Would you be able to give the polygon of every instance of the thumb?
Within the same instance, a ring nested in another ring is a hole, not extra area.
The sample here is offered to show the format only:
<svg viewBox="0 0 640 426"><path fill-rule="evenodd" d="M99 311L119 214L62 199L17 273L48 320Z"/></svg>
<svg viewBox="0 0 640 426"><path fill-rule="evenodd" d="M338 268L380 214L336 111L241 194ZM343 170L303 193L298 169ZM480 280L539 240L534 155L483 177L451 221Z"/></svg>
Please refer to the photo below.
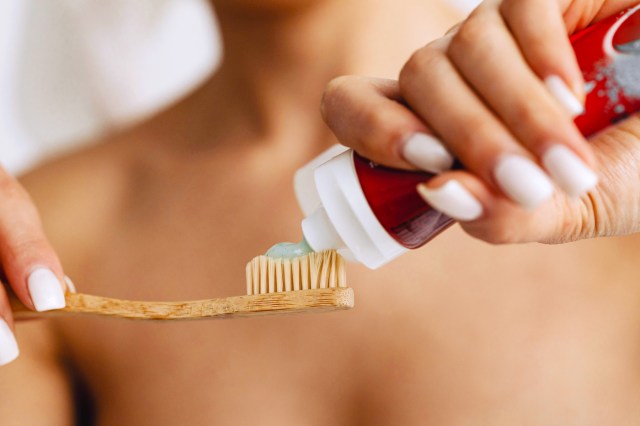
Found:
<svg viewBox="0 0 640 426"><path fill-rule="evenodd" d="M635 116L612 127L592 138L591 142L600 167L601 178L599 184L590 195L592 206L587 216L592 223L592 229L585 229L586 237L625 235L640 232L640 116Z"/></svg>

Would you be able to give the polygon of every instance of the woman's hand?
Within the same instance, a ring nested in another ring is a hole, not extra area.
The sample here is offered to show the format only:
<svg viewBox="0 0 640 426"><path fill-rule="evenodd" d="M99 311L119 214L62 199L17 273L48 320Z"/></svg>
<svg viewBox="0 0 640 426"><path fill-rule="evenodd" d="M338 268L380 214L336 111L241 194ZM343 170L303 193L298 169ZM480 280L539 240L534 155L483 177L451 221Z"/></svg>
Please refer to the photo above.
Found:
<svg viewBox="0 0 640 426"><path fill-rule="evenodd" d="M343 77L333 81L327 88L323 101L323 112L325 119L340 141L374 161L393 167L431 171L439 175L420 187L419 192L432 206L460 221L467 232L488 242L507 243L534 241L561 242L597 236L627 234L640 231L640 119L635 117L597 136L587 143L572 121L582 111L584 83L567 35L638 2L594 0L490 0L482 4L464 21L442 38L417 51L402 69L399 82L355 77ZM461 162L465 170L450 171L454 156Z"/></svg>
<svg viewBox="0 0 640 426"><path fill-rule="evenodd" d="M29 196L19 183L0 166L0 263L2 280L25 306L40 311L65 307L65 277L59 261L43 232L38 213ZM6 287L0 285L0 366L12 361L20 354L12 331L13 327L13 318L9 300L9 293Z"/></svg>

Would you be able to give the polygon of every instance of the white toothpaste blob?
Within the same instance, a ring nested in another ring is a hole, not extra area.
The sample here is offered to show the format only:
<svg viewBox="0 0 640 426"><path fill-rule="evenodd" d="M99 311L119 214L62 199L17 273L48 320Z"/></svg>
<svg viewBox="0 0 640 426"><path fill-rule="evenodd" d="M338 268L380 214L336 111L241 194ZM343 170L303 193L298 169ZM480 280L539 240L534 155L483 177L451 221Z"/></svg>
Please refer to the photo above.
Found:
<svg viewBox="0 0 640 426"><path fill-rule="evenodd" d="M309 254L314 252L305 239L298 243L293 243L287 242L279 243L273 246L267 251L265 255L272 258L292 258L301 257Z"/></svg>

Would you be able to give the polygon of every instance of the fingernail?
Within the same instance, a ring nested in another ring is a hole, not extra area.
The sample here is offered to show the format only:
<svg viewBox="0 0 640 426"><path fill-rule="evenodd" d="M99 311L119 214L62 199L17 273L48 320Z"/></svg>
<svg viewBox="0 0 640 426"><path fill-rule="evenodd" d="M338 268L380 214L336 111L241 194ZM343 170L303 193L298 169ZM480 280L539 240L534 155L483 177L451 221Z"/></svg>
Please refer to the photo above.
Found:
<svg viewBox="0 0 640 426"><path fill-rule="evenodd" d="M9 363L15 360L19 355L19 349L14 335L12 331L4 319L0 319L0 365L4 365Z"/></svg>
<svg viewBox="0 0 640 426"><path fill-rule="evenodd" d="M423 170L434 173L441 173L451 168L455 160L438 139L424 133L415 133L407 140L403 148L403 155L406 160L413 165Z"/></svg>
<svg viewBox="0 0 640 426"><path fill-rule="evenodd" d="M548 150L543 157L543 164L555 182L568 194L572 196L577 197L582 195L596 186L598 182L598 175L592 170L570 149L562 145L556 145Z"/></svg>
<svg viewBox="0 0 640 426"><path fill-rule="evenodd" d="M424 184L418 185L418 191L427 203L437 210L459 221L471 221L479 218L483 212L483 208L480 202L465 188L457 181L451 180L438 189L431 189Z"/></svg>
<svg viewBox="0 0 640 426"><path fill-rule="evenodd" d="M50 269L44 268L37 268L28 276L28 287L32 300L37 311L44 311L61 308L65 307L65 298L62 287L54 273Z"/></svg>
<svg viewBox="0 0 640 426"><path fill-rule="evenodd" d="M561 77L554 75L546 78L545 80L545 84L550 93L569 114L574 118L584 113L584 106L574 93L572 92Z"/></svg>
<svg viewBox="0 0 640 426"><path fill-rule="evenodd" d="M549 198L553 195L554 188L552 183L543 170L536 164L527 158L516 155L504 155L497 165L494 172L494 176L503 191L513 200L526 208L533 209Z"/></svg>
<svg viewBox="0 0 640 426"><path fill-rule="evenodd" d="M75 286L73 282L69 277L65 275L64 278L67 288L70 293L77 293L76 287Z"/></svg>

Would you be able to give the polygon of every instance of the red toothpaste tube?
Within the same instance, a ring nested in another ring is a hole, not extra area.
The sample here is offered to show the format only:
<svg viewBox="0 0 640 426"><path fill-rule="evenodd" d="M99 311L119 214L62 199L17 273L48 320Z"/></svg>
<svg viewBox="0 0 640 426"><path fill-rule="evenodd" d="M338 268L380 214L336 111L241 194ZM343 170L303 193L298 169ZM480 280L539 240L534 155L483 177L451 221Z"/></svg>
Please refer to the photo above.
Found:
<svg viewBox="0 0 640 426"><path fill-rule="evenodd" d="M417 193L416 186L430 179L434 174L396 170L376 164L343 147L334 147L300 170L295 177L296 194L306 218L301 222L305 240L315 251L334 249L347 258L362 263L372 269L378 268L407 251L424 245L453 223L452 219L430 207ZM586 111L574 121L586 138L640 111L640 4L593 25L571 37L571 41L586 82Z"/></svg>
<svg viewBox="0 0 640 426"><path fill-rule="evenodd" d="M587 95L585 113L576 119L576 124L585 136L589 136L619 121L640 110L640 4L626 11L592 26L573 36L571 41L586 82Z"/></svg>

